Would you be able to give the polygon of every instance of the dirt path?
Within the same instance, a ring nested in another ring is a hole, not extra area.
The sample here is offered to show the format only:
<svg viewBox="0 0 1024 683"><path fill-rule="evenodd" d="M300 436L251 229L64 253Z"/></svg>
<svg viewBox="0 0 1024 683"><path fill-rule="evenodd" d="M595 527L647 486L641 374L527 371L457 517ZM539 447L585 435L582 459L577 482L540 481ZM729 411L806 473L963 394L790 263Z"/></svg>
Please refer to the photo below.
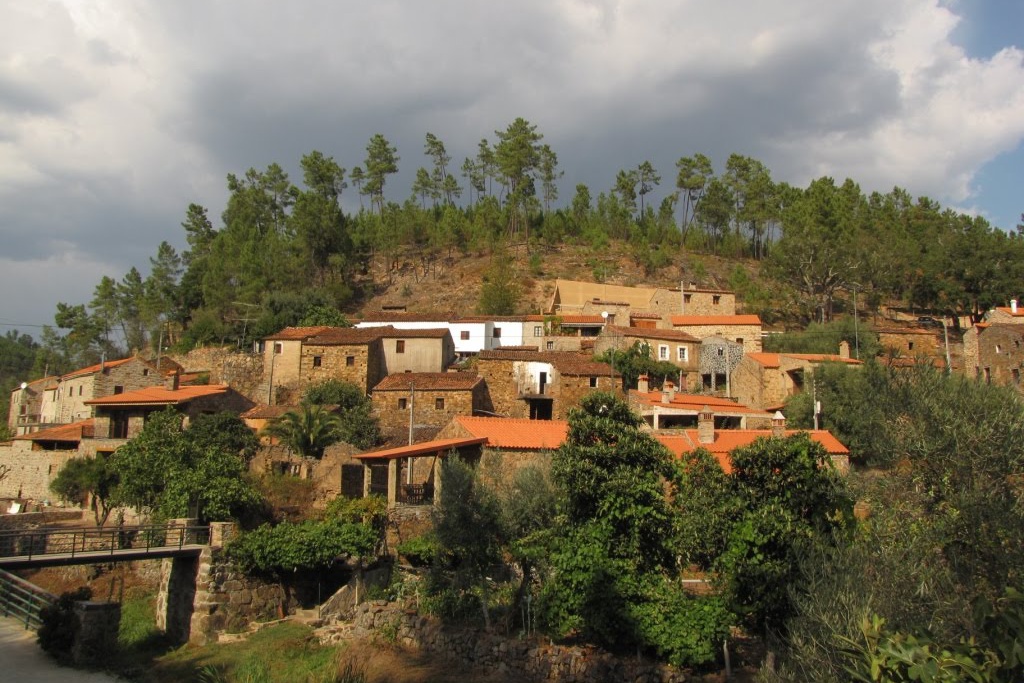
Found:
<svg viewBox="0 0 1024 683"><path fill-rule="evenodd" d="M103 673L87 672L60 666L47 657L36 643L34 631L25 630L19 622L9 617L0 617L0 680L15 683L109 683L122 680Z"/></svg>

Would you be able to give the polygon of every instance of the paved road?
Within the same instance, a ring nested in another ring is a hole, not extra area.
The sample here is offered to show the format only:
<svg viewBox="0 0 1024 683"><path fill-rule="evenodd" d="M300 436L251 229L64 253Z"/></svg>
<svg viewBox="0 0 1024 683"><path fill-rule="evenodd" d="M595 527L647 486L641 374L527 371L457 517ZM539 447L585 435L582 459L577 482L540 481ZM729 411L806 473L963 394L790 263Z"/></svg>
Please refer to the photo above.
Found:
<svg viewBox="0 0 1024 683"><path fill-rule="evenodd" d="M35 632L27 630L15 619L8 617L0 617L0 681L15 683L109 683L121 680L102 673L85 672L57 665L39 647L35 640Z"/></svg>

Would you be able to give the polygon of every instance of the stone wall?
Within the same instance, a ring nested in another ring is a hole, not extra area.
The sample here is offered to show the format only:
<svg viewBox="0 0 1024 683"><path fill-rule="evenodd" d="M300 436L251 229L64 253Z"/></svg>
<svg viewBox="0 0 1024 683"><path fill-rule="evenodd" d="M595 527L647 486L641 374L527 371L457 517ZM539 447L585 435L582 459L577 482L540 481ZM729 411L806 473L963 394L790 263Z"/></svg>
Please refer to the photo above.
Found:
<svg viewBox="0 0 1024 683"><path fill-rule="evenodd" d="M300 362L300 383L303 388L328 380L335 379L354 384L366 392L376 385L384 375L383 368L383 354L380 339L366 344L338 345L320 345L308 344L304 345Z"/></svg>
<svg viewBox="0 0 1024 683"><path fill-rule="evenodd" d="M621 383L617 377L615 381L609 376L596 376L596 386L591 386L591 376L584 376L560 374L558 378L558 388L553 407L552 419L559 420L568 419L568 414L571 409L577 406L584 397L596 391L610 392L615 394L620 398L624 397L621 388Z"/></svg>
<svg viewBox="0 0 1024 683"><path fill-rule="evenodd" d="M198 561L198 570L195 580L195 593L188 637L189 642L202 645L216 638L219 632L243 631L253 622L282 618L286 614L289 604L289 598L283 586L247 576L233 568L224 556L223 550L218 548L204 550Z"/></svg>
<svg viewBox="0 0 1024 683"><path fill-rule="evenodd" d="M32 450L32 442L22 440L0 444L0 465L8 468L7 475L0 480L0 498L13 498L37 501L56 501L58 497L49 490L49 484L68 460L79 457L79 450Z"/></svg>
<svg viewBox="0 0 1024 683"><path fill-rule="evenodd" d="M181 365L186 373L209 373L209 383L230 385L236 391L257 403L267 403L267 386L264 374L264 363L262 354L239 352L231 348L217 347L205 347L191 350L188 354L172 356L172 360Z"/></svg>
<svg viewBox="0 0 1024 683"><path fill-rule="evenodd" d="M482 408L484 386L481 382L474 390L450 390L416 389L413 402L414 422L417 428L426 426L439 429L449 424L454 417L459 415L472 416L475 408ZM409 424L409 403L410 393L408 389L400 391L374 391L372 395L374 412L378 419L382 430L388 434L398 434L407 433ZM399 408L399 399L405 399L406 409Z"/></svg>
<svg viewBox="0 0 1024 683"><path fill-rule="evenodd" d="M356 607L351 632L357 637L375 636L446 656L485 674L497 674L514 680L572 682L595 681L639 683L683 683L702 680L699 676L661 664L616 657L595 647L556 645L539 638L516 639L485 633L478 629L448 629L435 619L420 614L410 606L371 600ZM330 643L341 642L345 637L341 632L325 629L321 631L321 642Z"/></svg>

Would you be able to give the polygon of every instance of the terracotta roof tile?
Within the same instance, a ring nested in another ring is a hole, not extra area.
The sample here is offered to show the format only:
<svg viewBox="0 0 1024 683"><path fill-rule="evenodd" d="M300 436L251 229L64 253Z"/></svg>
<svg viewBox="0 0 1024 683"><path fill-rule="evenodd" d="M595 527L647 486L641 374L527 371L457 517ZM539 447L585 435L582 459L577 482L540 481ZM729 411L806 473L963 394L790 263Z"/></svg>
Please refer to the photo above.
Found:
<svg viewBox="0 0 1024 683"><path fill-rule="evenodd" d="M612 375L613 369L609 364L593 361L591 356L570 352L546 351L532 351L501 348L482 351L477 356L478 360L489 361L521 361L549 363L558 370L561 374L571 376L591 376Z"/></svg>
<svg viewBox="0 0 1024 683"><path fill-rule="evenodd" d="M450 334L448 328L398 329L389 326L387 327L370 328L378 331L380 337L385 338L442 338Z"/></svg>
<svg viewBox="0 0 1024 683"><path fill-rule="evenodd" d="M358 454L352 456L361 460L393 459L430 455L442 455L451 450L469 446L484 444L488 440L482 436L473 438L456 438L437 440Z"/></svg>
<svg viewBox="0 0 1024 683"><path fill-rule="evenodd" d="M78 442L85 438L92 438L94 434L94 420L90 418L85 420L73 423L55 426L39 430L30 434L17 436L13 440L71 442Z"/></svg>
<svg viewBox="0 0 1024 683"><path fill-rule="evenodd" d="M850 365L861 365L864 363L858 359L845 358L836 354L807 354L756 352L745 354L756 362L767 368L777 368L781 367L781 361L785 358L790 358L814 363L827 362L831 362L842 363Z"/></svg>
<svg viewBox="0 0 1024 683"><path fill-rule="evenodd" d="M774 432L770 429L714 430L714 442L706 444L700 443L697 429L687 429L679 436L657 436L658 440L665 444L664 439L685 439L680 441L671 441L672 445L666 444L677 457L682 453L702 447L714 454L726 454L737 448L750 445L759 438L771 438ZM783 435L788 436L806 432L812 440L822 444L829 455L849 455L849 450L836 437L826 430L785 430ZM687 442L693 446L681 451L673 450L686 447Z"/></svg>
<svg viewBox="0 0 1024 683"><path fill-rule="evenodd" d="M369 327L367 328L329 328L318 334L305 339L305 343L311 346L345 346L350 345L357 346L369 344L383 337L382 330L393 330L393 327Z"/></svg>
<svg viewBox="0 0 1024 683"><path fill-rule="evenodd" d="M699 343L700 339L682 330L655 328L629 327L608 327L607 333L631 338L654 339L669 341L688 342Z"/></svg>
<svg viewBox="0 0 1024 683"><path fill-rule="evenodd" d="M694 326L717 325L762 325L761 321L758 315L727 315L705 316L681 315L672 315L670 321L673 326Z"/></svg>
<svg viewBox="0 0 1024 683"><path fill-rule="evenodd" d="M634 391L630 393L630 397L645 405L668 407L683 410L691 410L698 413L706 406L712 409L717 414L735 414L752 415L762 417L770 417L770 413L750 407L729 399L700 394L676 393L671 402L667 404L663 401L664 391L651 391L645 393Z"/></svg>
<svg viewBox="0 0 1024 683"><path fill-rule="evenodd" d="M337 329L348 329L328 326L311 326L307 327L287 327L272 335L262 338L266 341L303 341L309 338Z"/></svg>
<svg viewBox="0 0 1024 683"><path fill-rule="evenodd" d="M296 408L296 406L280 405L258 405L240 414L241 419L275 419L281 416L287 412Z"/></svg>
<svg viewBox="0 0 1024 683"><path fill-rule="evenodd" d="M461 315L450 318L451 322L461 323L474 322L499 322L520 323L528 320L531 316L499 316L477 315Z"/></svg>
<svg viewBox="0 0 1024 683"><path fill-rule="evenodd" d="M99 372L105 368L114 368L129 362L135 359L135 357L128 357L130 358L121 359L97 364L76 370L65 374L60 377L61 381Z"/></svg>
<svg viewBox="0 0 1024 683"><path fill-rule="evenodd" d="M397 373L389 375L382 380L374 387L372 391L408 391L411 383L416 390L451 391L470 391L484 380L480 376L466 372L445 372L443 373Z"/></svg>
<svg viewBox="0 0 1024 683"><path fill-rule="evenodd" d="M551 450L557 448L565 441L568 430L568 422L560 420L534 420L510 418L458 416L454 419L464 430L474 437L486 437L488 445L497 448L529 450Z"/></svg>
<svg viewBox="0 0 1024 683"><path fill-rule="evenodd" d="M138 390L84 401L85 405L108 406L151 405L180 405L201 397L227 393L230 388L226 385L194 385L172 390L161 387L150 387Z"/></svg>

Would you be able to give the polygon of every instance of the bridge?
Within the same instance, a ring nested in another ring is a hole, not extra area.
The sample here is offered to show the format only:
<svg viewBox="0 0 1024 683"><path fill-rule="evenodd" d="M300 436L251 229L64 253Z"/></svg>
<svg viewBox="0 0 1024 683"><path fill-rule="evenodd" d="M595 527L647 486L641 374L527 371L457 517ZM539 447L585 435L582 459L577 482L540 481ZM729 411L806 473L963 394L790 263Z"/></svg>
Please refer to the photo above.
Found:
<svg viewBox="0 0 1024 683"><path fill-rule="evenodd" d="M0 532L0 569L21 569L80 564L88 564L161 558L196 557L210 544L210 530L208 526L179 526L173 524L164 526L123 526L104 528L91 527L14 530Z"/></svg>

